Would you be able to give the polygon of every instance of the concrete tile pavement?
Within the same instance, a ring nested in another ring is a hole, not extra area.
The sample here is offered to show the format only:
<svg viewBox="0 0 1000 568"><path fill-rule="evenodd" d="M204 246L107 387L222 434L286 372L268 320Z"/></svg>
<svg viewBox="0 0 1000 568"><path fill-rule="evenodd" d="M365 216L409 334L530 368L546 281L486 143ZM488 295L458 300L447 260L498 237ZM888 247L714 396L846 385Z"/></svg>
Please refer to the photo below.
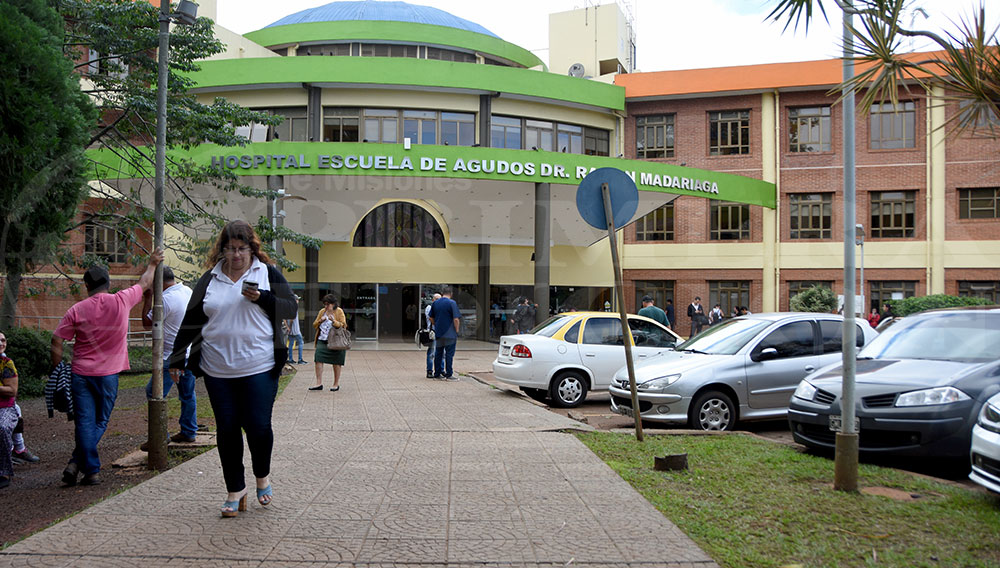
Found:
<svg viewBox="0 0 1000 568"><path fill-rule="evenodd" d="M548 567L574 565L597 567L715 567L716 563L565 429L579 429L582 424L548 411L515 394L490 387L466 375L491 369L494 350L458 350L454 368L465 375L458 383L424 379L424 350L351 349L338 392L306 390L314 381L313 364L303 365L274 406L275 447L272 468L275 501L265 509L251 499L248 510L234 519L221 519L218 510L225 494L215 449L0 552L1 566L151 566L342 567ZM325 367L325 386L332 384L332 369ZM254 487L248 466L248 487Z"/></svg>

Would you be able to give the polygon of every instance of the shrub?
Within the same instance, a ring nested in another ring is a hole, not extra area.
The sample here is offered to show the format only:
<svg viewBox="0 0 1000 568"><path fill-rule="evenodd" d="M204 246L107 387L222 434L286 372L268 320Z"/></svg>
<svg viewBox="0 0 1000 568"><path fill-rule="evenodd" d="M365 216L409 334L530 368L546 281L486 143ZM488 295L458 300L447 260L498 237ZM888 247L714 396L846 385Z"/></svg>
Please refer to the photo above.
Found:
<svg viewBox="0 0 1000 568"><path fill-rule="evenodd" d="M130 373L151 373L153 368L152 353L152 348L149 346L129 346L128 351L130 366Z"/></svg>
<svg viewBox="0 0 1000 568"><path fill-rule="evenodd" d="M829 313L833 312L837 309L838 301L836 296L831 289L817 285L803 291L791 298L789 303L791 311Z"/></svg>
<svg viewBox="0 0 1000 568"><path fill-rule="evenodd" d="M980 305L985 305L991 303L987 300L982 298L970 297L961 297L942 294L938 294L920 297L914 297L886 302L890 305L893 315L900 317L915 313L933 309L952 307L960 307Z"/></svg>
<svg viewBox="0 0 1000 568"><path fill-rule="evenodd" d="M18 371L18 398L26 398L40 396L44 393L44 386L51 368L50 350L52 337L52 332L45 330L38 330L26 328L12 328L4 331L8 342L6 353L13 361Z"/></svg>

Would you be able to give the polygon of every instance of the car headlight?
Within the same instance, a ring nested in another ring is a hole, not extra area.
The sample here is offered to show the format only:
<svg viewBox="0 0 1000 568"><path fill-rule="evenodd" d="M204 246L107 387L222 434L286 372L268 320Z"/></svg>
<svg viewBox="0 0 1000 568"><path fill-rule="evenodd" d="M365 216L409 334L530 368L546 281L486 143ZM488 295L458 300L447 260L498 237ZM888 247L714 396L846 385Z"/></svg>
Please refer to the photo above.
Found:
<svg viewBox="0 0 1000 568"><path fill-rule="evenodd" d="M818 389L810 383L804 380L799 382L799 384L793 394L794 397L805 400L812 401Z"/></svg>
<svg viewBox="0 0 1000 568"><path fill-rule="evenodd" d="M985 429L996 433L1000 433L1000 408L986 403L981 411L978 420L978 425Z"/></svg>
<svg viewBox="0 0 1000 568"><path fill-rule="evenodd" d="M671 385L681 377L681 374L674 374L656 378L656 379L637 384L637 391L650 391L661 390Z"/></svg>
<svg viewBox="0 0 1000 568"><path fill-rule="evenodd" d="M970 400L970 397L963 392L953 387L939 387L935 388L922 390L905 393L899 396L895 404L896 407L906 407L950 404L966 400Z"/></svg>

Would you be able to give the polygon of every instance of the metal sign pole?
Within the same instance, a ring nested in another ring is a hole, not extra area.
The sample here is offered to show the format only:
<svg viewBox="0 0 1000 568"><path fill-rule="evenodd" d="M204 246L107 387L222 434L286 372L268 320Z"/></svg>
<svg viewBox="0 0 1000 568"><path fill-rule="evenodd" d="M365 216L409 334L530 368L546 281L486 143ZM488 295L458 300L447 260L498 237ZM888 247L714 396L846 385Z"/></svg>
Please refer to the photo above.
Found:
<svg viewBox="0 0 1000 568"><path fill-rule="evenodd" d="M618 253L615 233L616 233L610 194L608 183L601 183L601 190L612 257L617 301L621 320L626 363L628 373L636 435L636 439L640 442L644 440L637 396L637 389L632 352L632 336L628 323L625 307L622 272Z"/></svg>

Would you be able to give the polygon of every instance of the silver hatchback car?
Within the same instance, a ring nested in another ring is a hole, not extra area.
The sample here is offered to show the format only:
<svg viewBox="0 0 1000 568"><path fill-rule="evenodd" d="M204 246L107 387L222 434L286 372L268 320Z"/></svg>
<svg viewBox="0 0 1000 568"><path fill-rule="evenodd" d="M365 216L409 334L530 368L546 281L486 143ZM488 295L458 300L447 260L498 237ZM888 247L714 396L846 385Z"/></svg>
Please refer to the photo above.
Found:
<svg viewBox="0 0 1000 568"><path fill-rule="evenodd" d="M739 421L781 419L787 415L789 400L801 380L810 372L842 358L842 316L834 314L791 312L756 314L735 318L709 328L668 352L650 358L635 366L640 416L645 421L688 424L692 428L706 430L732 430ZM634 417L627 368L621 368L609 387L612 411ZM864 346L877 335L866 321L859 319L857 323L857 346Z"/></svg>

